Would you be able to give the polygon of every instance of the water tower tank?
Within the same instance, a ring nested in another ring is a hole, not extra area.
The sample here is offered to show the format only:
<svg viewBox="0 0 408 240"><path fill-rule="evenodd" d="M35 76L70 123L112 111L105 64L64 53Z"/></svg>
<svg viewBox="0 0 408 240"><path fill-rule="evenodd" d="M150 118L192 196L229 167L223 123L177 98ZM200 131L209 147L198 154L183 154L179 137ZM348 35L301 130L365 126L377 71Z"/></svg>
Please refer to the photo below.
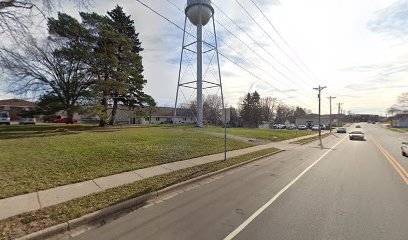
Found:
<svg viewBox="0 0 408 240"><path fill-rule="evenodd" d="M213 15L214 14L214 10L212 6L211 5L211 0L187 0L187 5L185 9L185 13L189 19L191 23L192 23L196 26L200 23L200 19L201 17L201 22L203 26L207 24Z"/></svg>

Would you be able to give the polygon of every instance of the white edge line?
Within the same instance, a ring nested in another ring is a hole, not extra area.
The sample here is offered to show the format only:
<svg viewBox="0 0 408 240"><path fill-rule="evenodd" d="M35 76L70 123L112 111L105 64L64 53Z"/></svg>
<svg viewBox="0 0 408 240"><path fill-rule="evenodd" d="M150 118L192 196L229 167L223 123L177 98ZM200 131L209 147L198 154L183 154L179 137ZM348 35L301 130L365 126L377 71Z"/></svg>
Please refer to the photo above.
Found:
<svg viewBox="0 0 408 240"><path fill-rule="evenodd" d="M294 179L282 189L266 203L254 213L239 226L232 232L227 236L223 239L226 240L230 240L232 239L236 236L248 225L259 215L266 209L275 201L286 191L308 171L321 160L331 151L341 143L347 137L345 137L337 143L337 144L332 147L319 158L308 167Z"/></svg>

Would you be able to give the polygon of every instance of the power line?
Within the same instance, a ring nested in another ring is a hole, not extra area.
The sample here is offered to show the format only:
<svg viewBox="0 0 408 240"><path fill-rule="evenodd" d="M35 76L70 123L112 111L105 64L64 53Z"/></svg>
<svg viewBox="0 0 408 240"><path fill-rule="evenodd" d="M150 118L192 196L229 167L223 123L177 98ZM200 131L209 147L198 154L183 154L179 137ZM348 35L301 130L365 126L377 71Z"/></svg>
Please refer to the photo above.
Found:
<svg viewBox="0 0 408 240"><path fill-rule="evenodd" d="M217 20L215 20L221 27L238 40L246 47L256 55L264 61L270 65L279 73L291 82L296 85L298 84L281 72L271 63L264 58L258 53L244 42L243 40L238 37L220 22ZM256 65L250 61L248 61L248 58L243 58L246 60L254 66L267 74L275 80L279 81L281 84L282 82L274 76L273 76L262 68ZM241 59L243 54L239 52L224 42L220 41L221 42L238 54L241 55ZM169 0L165 0L168 2L177 9L184 14L184 12L176 5L171 1ZM313 95L304 88L303 88L299 86L299 88L309 95L313 99ZM235 23L238 27L244 31L239 25ZM288 87L290 88L292 86L286 85L286 83L283 83L284 84ZM226 17L233 21L233 20L229 18L230 17L226 15ZM257 42L254 40L253 40L253 41ZM216 7L219 9L217 6ZM258 44L260 47L259 43Z"/></svg>
<svg viewBox="0 0 408 240"><path fill-rule="evenodd" d="M251 19L269 38L287 57L290 61L294 63L298 68L300 68L298 64L288 55L284 49L279 46L279 45L264 28L261 26L249 12L238 0L235 0L235 1L241 8ZM284 67L290 72L297 78L303 82L307 84L303 79L293 72L289 70L285 65Z"/></svg>
<svg viewBox="0 0 408 240"><path fill-rule="evenodd" d="M220 52L219 53L219 54L229 61L247 72L256 78L264 82L275 89L288 97L289 97L297 101L303 105L307 105L309 108L310 106L292 96L290 96L284 92L258 76L252 73L252 72L233 61L225 55ZM139 3L147 8L154 13L167 21L182 31L186 33L194 38L196 38L194 35L186 31L181 27L172 21L168 18L161 14L160 13L141 1L142 0L135 0Z"/></svg>
<svg viewBox="0 0 408 240"><path fill-rule="evenodd" d="M260 12L265 19L266 19L269 24L277 34L279 37L285 44L288 48L293 54L297 59L309 73L309 74L304 71L299 65L295 63L301 71L313 81L318 84L321 83L320 79L316 76L293 49L274 25L272 23L266 15L254 0L250 0ZM311 74L310 75L310 76L307 75ZM312 78L309 77L312 76Z"/></svg>
<svg viewBox="0 0 408 240"><path fill-rule="evenodd" d="M296 77L298 76L290 70L287 66L282 63L272 54L266 49L257 41L244 29L238 24L230 17L219 7L214 3L212 4L225 16L236 26L237 26L239 30L246 34L247 37L249 38L264 51L275 60L278 64L284 68ZM274 69L276 71L286 78L286 79L291 80L288 76L279 70L273 65L269 62L262 58L265 62L269 63ZM259 55L257 52L256 54L259 56ZM231 32L228 30L227 30L227 31Z"/></svg>
<svg viewBox="0 0 408 240"><path fill-rule="evenodd" d="M256 44L272 57L279 65L283 67L287 70L293 75L299 79L304 83L307 85L309 85L305 82L298 76L286 66L279 61L267 50L263 47L246 31L230 17L219 7L213 2L212 3L213 5L240 30L244 33ZM240 39L227 28L224 26L218 21L216 22L221 25L224 29L237 39L248 48L255 54L271 66L274 70L280 74L288 80L297 85L303 90L307 93L312 94L306 90L307 89L301 87L285 74L281 71L277 69L274 65L261 56ZM242 8L249 14L243 7L242 5L239 6Z"/></svg>

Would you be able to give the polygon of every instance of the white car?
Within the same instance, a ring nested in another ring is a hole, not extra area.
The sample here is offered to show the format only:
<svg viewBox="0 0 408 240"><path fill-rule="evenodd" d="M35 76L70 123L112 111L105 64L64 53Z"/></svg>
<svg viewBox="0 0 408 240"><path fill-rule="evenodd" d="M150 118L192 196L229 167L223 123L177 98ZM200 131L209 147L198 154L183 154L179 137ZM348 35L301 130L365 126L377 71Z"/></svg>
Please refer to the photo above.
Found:
<svg viewBox="0 0 408 240"><path fill-rule="evenodd" d="M402 155L407 157L408 155L408 142L402 142L401 148L402 154Z"/></svg>
<svg viewBox="0 0 408 240"><path fill-rule="evenodd" d="M318 125L314 125L312 128L313 131L318 131L319 130L319 126Z"/></svg>
<svg viewBox="0 0 408 240"><path fill-rule="evenodd" d="M0 112L0 124L5 124L10 125L10 118L8 114L4 112Z"/></svg>
<svg viewBox="0 0 408 240"><path fill-rule="evenodd" d="M34 124L35 126L36 122L36 119L34 118L22 118L19 120L19 124Z"/></svg>
<svg viewBox="0 0 408 240"><path fill-rule="evenodd" d="M364 141L365 140L364 137L364 133L361 131L352 131L351 133L350 131L349 138L351 140L360 140Z"/></svg>

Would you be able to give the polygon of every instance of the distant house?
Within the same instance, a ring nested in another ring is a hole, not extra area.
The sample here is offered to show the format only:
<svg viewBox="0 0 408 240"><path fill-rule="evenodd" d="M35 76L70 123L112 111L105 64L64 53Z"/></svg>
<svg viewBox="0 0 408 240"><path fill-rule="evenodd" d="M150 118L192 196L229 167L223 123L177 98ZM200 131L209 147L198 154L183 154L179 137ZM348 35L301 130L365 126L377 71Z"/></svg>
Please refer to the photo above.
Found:
<svg viewBox="0 0 408 240"><path fill-rule="evenodd" d="M400 128L404 128L408 127L408 114L397 114L397 115L393 117L392 122L392 126L395 127Z"/></svg>
<svg viewBox="0 0 408 240"><path fill-rule="evenodd" d="M37 106L35 103L19 99L7 99L3 100L0 100L0 112L7 112L10 116L10 120L13 121L18 121L21 117L18 115L24 110L32 110L36 108Z"/></svg>
<svg viewBox="0 0 408 240"><path fill-rule="evenodd" d="M317 114L306 114L308 115L301 116L297 118L296 117L295 123L297 126L302 125L311 126L320 124L319 123L319 115ZM321 115L320 122L320 123L325 125L328 126L330 122L330 116L328 115ZM332 116L332 125L336 125L338 122L339 116L334 114Z"/></svg>
<svg viewBox="0 0 408 240"><path fill-rule="evenodd" d="M125 107L120 107L117 112L116 123L129 124L160 124L173 123L173 120L176 124L187 123L195 123L196 119L190 109L184 109L178 108L176 118L174 119L174 108L166 107L158 107L138 109L128 109Z"/></svg>

